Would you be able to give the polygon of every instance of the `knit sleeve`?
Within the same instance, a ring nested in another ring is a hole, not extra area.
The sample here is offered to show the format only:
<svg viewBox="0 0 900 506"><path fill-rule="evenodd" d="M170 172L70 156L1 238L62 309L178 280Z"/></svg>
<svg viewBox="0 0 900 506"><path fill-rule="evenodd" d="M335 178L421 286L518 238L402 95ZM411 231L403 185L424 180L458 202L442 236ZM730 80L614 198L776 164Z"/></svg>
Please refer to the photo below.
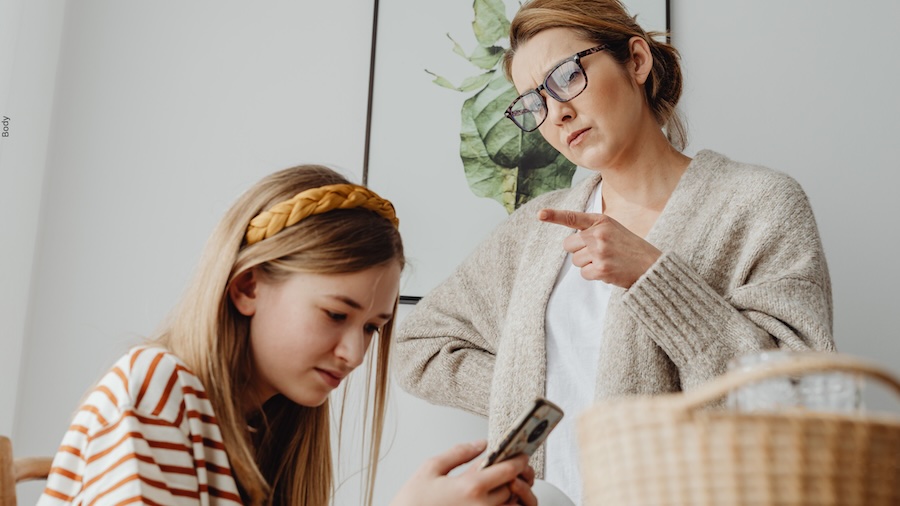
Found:
<svg viewBox="0 0 900 506"><path fill-rule="evenodd" d="M683 388L687 389L722 373L728 360L742 354L777 347L798 350L834 350L832 331L832 305L829 276L811 207L799 184L787 177L766 176L765 184L758 184L745 202L732 200L713 220L704 221L702 235L687 225L680 232L695 241L695 249L681 248L681 252L666 251L650 270L629 289L623 299L629 311L678 368Z"/></svg>

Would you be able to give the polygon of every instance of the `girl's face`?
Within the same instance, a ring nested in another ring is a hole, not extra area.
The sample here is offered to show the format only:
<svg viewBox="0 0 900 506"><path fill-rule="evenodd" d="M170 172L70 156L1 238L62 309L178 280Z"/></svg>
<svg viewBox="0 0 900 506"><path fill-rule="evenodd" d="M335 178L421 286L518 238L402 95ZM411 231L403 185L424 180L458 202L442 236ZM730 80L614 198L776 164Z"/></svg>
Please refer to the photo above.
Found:
<svg viewBox="0 0 900 506"><path fill-rule="evenodd" d="M543 92L548 108L548 116L539 129L544 138L570 161L588 169L598 170L618 164L640 147L640 131L648 111L641 86L646 77L634 62L629 62L624 70L605 50L584 57L581 61L587 78L587 86L581 94L567 102L558 102ZM511 66L511 76L518 93L524 93L541 85L551 70L560 62L598 44L580 37L575 31L564 28L553 28L541 32L518 47Z"/></svg>
<svg viewBox="0 0 900 506"><path fill-rule="evenodd" d="M250 318L250 341L254 364L253 391L258 402L264 402L279 393L298 404L312 407L320 405L350 372L362 363L366 351L373 337L393 316L394 304L398 295L401 267L397 261L355 273L326 275L299 273L279 282L268 280L254 270L243 273L230 288L230 295L237 309Z"/></svg>

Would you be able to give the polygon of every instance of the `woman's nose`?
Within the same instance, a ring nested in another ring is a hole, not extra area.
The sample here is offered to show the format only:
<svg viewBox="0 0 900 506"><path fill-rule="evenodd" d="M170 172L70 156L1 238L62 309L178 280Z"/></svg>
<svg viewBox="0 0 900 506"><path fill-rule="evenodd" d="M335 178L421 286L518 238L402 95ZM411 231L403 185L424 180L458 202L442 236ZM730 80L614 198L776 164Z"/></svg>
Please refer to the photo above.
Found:
<svg viewBox="0 0 900 506"><path fill-rule="evenodd" d="M547 117L545 121L549 121L555 124L559 125L575 117L575 111L571 104L571 101L565 102L560 102L550 97L546 98Z"/></svg>

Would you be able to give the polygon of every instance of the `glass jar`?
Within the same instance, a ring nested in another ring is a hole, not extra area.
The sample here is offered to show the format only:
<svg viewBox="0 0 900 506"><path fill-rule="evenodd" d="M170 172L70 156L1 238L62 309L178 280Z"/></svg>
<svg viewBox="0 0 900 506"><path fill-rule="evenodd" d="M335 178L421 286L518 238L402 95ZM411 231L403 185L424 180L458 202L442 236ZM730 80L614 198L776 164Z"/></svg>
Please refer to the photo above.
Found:
<svg viewBox="0 0 900 506"><path fill-rule="evenodd" d="M842 372L818 372L794 376L777 376L736 388L729 393L726 402L728 408L746 412L759 411L768 411L799 408L816 411L849 413L861 411L863 407L862 397L863 381L861 375ZM819 354L819 352L808 352L773 349L739 356L731 360L727 365L729 372L766 367L779 362L791 360L802 360L806 354Z"/></svg>

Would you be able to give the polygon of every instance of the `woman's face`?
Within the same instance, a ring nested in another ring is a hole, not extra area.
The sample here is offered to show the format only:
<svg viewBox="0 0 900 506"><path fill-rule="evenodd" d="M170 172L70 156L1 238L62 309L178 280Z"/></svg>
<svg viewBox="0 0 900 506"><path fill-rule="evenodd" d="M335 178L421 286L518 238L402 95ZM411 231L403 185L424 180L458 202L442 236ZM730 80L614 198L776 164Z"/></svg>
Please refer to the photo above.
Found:
<svg viewBox="0 0 900 506"><path fill-rule="evenodd" d="M398 261L354 273L326 275L299 273L279 282L269 281L252 269L237 279L231 290L231 297L240 312L250 318L250 339L254 365L253 390L259 403L279 393L298 404L312 407L321 405L346 376L360 364L373 337L393 316L394 306L398 294L401 269Z"/></svg>
<svg viewBox="0 0 900 506"><path fill-rule="evenodd" d="M601 51L584 57L581 61L587 77L587 86L581 94L568 102L560 103L542 92L547 103L548 116L539 129L544 138L568 159L580 166L595 170L616 165L633 156L641 141L639 135L647 110L641 86L643 81L628 69L635 65L627 65L624 70L607 51ZM520 95L542 84L550 71L561 61L581 51L594 47L597 43L584 39L571 29L555 28L543 31L518 47L511 65L511 77Z"/></svg>

